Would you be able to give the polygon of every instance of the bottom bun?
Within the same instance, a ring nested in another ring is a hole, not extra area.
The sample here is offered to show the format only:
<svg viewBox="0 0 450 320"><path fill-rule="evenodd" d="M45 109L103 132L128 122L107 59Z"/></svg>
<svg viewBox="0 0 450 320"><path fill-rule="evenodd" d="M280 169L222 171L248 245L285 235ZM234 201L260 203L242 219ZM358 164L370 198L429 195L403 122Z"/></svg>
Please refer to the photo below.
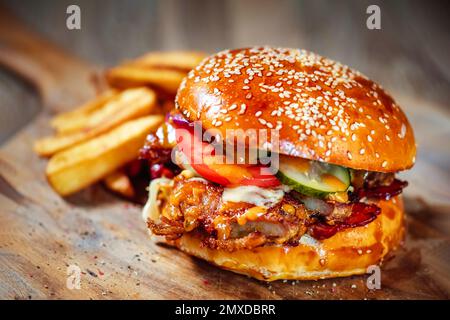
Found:
<svg viewBox="0 0 450 320"><path fill-rule="evenodd" d="M386 254L397 247L403 238L404 233L403 218L403 202L401 197L396 197L388 201L380 201L376 204L382 209L380 215L368 225L344 230L327 239L319 241L307 235L302 237L299 245L294 247L278 245L267 246L230 252L222 250L212 249L202 246L200 238L190 233L184 234L181 238L170 242L184 252L205 260L227 270L253 277L260 280L271 281L282 279L301 280L312 280L347 276L366 273L368 266L381 263Z"/></svg>

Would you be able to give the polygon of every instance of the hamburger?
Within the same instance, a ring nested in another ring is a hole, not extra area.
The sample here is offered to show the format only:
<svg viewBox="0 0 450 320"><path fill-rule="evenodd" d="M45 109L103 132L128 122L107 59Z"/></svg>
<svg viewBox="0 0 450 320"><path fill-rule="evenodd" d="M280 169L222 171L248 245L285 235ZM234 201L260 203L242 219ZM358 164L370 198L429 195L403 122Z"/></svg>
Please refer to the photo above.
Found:
<svg viewBox="0 0 450 320"><path fill-rule="evenodd" d="M152 177L149 187L149 199L143 210L143 216L151 234L163 236L168 243L191 255L201 258L222 268L263 280L292 279L317 279L364 274L368 266L381 263L384 257L401 243L404 233L404 211L401 193L408 183L397 179L396 173L411 168L415 160L416 148L412 129L405 115L390 95L377 84L349 67L305 50L265 47L221 51L207 58L187 75L180 87L175 100L176 110L167 115L165 123L154 133L150 134L140 156L148 161ZM229 132L245 134L243 140ZM237 149L245 152L236 157Z"/></svg>

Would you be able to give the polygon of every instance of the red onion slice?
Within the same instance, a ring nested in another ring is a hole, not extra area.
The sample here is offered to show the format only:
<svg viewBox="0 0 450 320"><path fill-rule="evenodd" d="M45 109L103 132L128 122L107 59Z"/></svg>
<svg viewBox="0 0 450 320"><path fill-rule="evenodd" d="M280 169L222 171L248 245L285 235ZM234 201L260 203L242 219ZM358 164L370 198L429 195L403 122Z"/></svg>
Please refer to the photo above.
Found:
<svg viewBox="0 0 450 320"><path fill-rule="evenodd" d="M185 120L184 116L178 113L170 113L166 116L166 120L171 120L175 127L182 129L181 128L189 130L194 130L193 123L190 123L186 118Z"/></svg>

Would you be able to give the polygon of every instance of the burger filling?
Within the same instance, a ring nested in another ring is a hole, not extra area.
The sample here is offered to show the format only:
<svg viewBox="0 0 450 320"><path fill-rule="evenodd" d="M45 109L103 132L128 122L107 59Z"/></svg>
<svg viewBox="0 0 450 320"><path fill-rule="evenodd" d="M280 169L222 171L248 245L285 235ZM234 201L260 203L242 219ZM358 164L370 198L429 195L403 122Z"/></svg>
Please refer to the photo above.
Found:
<svg viewBox="0 0 450 320"><path fill-rule="evenodd" d="M381 211L376 202L381 199L388 199L401 193L408 183L396 179L394 174L354 170L331 164L294 157L279 155L279 170L273 174L264 164L228 164L218 161L218 156L209 150L206 143L200 139L197 143L191 143L196 139L188 122L178 115L170 115L156 133L150 134L140 156L149 162L152 180L149 187L149 199L143 211L144 218L153 234L164 236L172 241L187 233L192 233L201 238L204 245L210 248L230 251L253 248L269 244L298 245L305 234L319 240L328 238L342 230L365 225L377 218ZM176 134L178 127L193 135L188 138ZM179 161L173 161L173 153ZM196 157L203 161L193 161Z"/></svg>

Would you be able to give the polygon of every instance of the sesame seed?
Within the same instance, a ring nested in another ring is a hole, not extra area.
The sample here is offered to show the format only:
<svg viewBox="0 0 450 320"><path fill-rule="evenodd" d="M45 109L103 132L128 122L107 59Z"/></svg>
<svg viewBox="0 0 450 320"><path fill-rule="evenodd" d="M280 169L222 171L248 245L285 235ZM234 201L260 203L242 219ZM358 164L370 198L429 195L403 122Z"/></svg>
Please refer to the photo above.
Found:
<svg viewBox="0 0 450 320"><path fill-rule="evenodd" d="M402 124L400 133L398 134L399 138L403 139L405 137L406 133L406 128L405 124Z"/></svg>
<svg viewBox="0 0 450 320"><path fill-rule="evenodd" d="M242 115L243 114L245 113L246 109L246 105L245 104L241 104L240 110L238 114Z"/></svg>
<svg viewBox="0 0 450 320"><path fill-rule="evenodd" d="M343 141L350 140L354 142L363 137L363 133L357 130L366 126L370 133L367 137L367 141L372 142L376 136L374 129L370 130L372 125L371 116L366 114L371 105L376 105L382 112L374 118L384 125L388 131L391 125L391 119L397 119L395 113L383 112L380 86L370 82L368 86L359 80L359 78L368 79L355 70L339 63L304 50L266 47L255 47L240 50L225 50L206 59L197 67L188 74L187 81L208 84L215 95L220 95L220 81L237 84L228 86L227 90L251 90L250 83L256 88L279 101L268 106L265 112L272 118L286 117L296 122L291 127L298 135L300 140L306 140L310 136L318 139L318 145L322 148L326 148L325 153L328 157L331 153L330 142L336 142L336 136ZM242 98L253 99L252 91L248 91L243 97L239 97L228 109L218 111L225 114L229 111L239 109L238 115L245 114L247 107ZM407 128L403 123L398 131L384 137L389 142L394 135L404 138ZM362 89L363 98L346 96L352 88ZM260 119L265 126L279 128L283 125L278 122L271 123L264 119ZM198 112L198 119L211 106L207 106ZM225 117L222 121L231 121L233 117ZM359 154L365 154L366 150L361 147ZM221 121L214 121L214 125L221 126ZM352 154L348 151L347 157L352 160ZM211 86L213 82L218 82L218 87ZM185 90L184 81L179 90ZM368 99L367 103L361 103L363 99ZM398 106L393 103L394 111ZM257 111L257 117L262 115Z"/></svg>

